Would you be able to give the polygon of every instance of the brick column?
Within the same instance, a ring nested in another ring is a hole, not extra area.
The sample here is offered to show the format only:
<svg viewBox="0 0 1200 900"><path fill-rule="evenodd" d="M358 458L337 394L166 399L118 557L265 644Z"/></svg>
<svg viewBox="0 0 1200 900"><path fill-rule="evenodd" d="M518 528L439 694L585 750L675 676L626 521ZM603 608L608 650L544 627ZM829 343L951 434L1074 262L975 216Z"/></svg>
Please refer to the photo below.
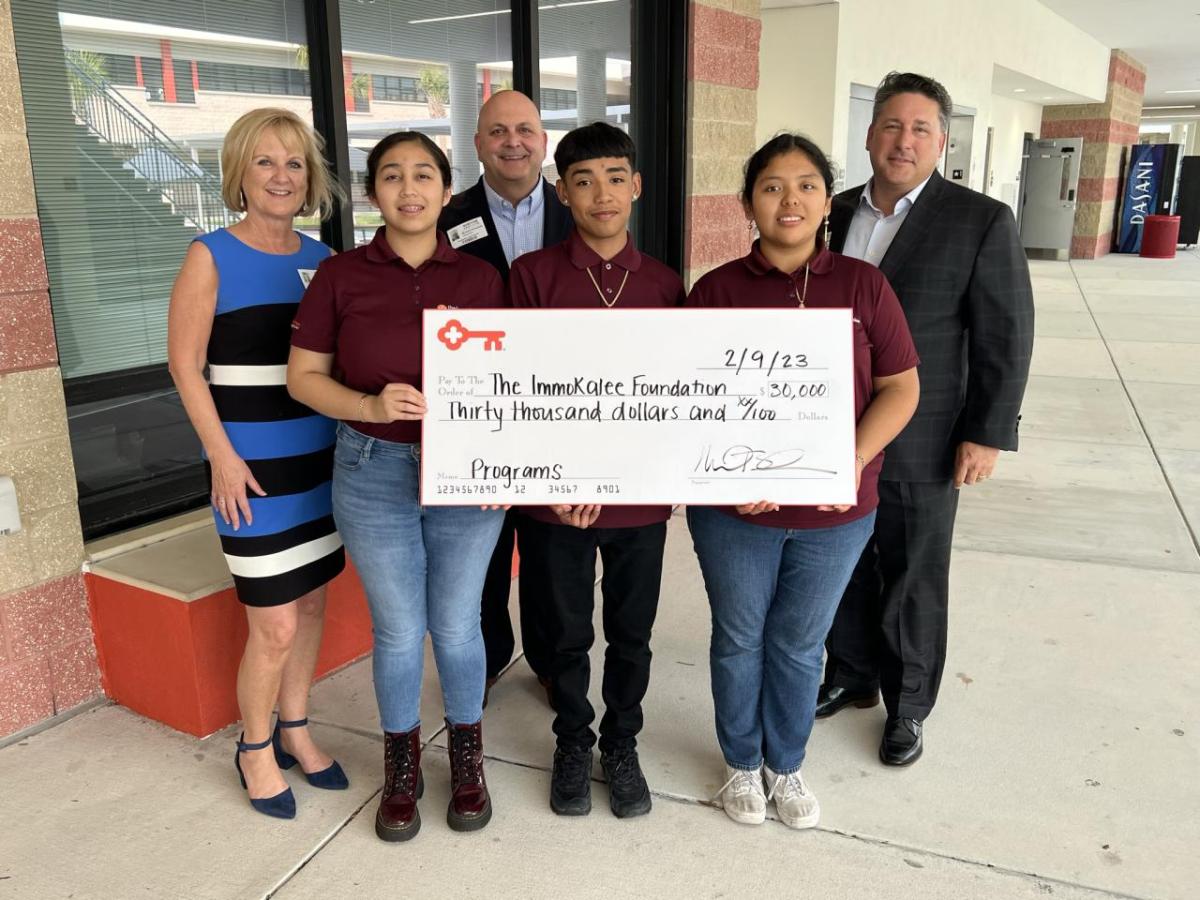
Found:
<svg viewBox="0 0 1200 900"><path fill-rule="evenodd" d="M72 458L49 299L46 269L34 195L24 114L8 3L0 2L0 474L11 476L16 485L23 530L0 538L0 738L99 695L100 682L85 592L80 572L83 552Z"/></svg>
<svg viewBox="0 0 1200 900"><path fill-rule="evenodd" d="M355 112L355 105L352 83L354 76L352 58L348 56L343 56L342 60L343 74L344 97L345 107L348 112Z"/></svg>
<svg viewBox="0 0 1200 900"><path fill-rule="evenodd" d="M688 286L707 271L747 252L750 243L747 222L739 197L744 163L754 150L761 25L758 0L694 0L690 5L688 77L689 110L688 127L689 168L685 225L684 274Z"/></svg>
<svg viewBox="0 0 1200 900"><path fill-rule="evenodd" d="M1046 106L1043 111L1040 138L1082 137L1084 141L1078 205L1070 254L1072 258L1094 259L1111 251L1113 237L1112 233L1118 201L1120 169L1124 147L1137 143L1145 83L1145 68L1136 60L1121 50L1114 50L1111 56L1106 97L1104 103L1067 106Z"/></svg>
<svg viewBox="0 0 1200 900"><path fill-rule="evenodd" d="M174 63L171 44L169 40L160 40L160 51L163 87L164 91L164 102L171 103L177 103L177 88L174 67Z"/></svg>

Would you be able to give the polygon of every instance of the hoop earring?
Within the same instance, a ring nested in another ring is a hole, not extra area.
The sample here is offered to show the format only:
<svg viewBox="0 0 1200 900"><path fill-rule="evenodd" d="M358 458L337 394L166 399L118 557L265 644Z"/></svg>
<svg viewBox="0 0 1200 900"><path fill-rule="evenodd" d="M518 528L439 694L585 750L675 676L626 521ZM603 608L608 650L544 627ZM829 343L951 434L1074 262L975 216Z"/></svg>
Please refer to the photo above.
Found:
<svg viewBox="0 0 1200 900"><path fill-rule="evenodd" d="M239 194L240 198L241 210L239 211L246 211L247 207L247 201L246 196L243 189L239 189Z"/></svg>

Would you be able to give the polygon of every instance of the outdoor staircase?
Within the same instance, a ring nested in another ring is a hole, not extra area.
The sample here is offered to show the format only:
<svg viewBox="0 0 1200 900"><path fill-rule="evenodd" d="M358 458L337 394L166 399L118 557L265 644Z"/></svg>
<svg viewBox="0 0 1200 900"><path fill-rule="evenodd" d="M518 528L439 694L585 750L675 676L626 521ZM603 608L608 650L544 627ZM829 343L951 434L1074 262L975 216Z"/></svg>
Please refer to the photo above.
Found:
<svg viewBox="0 0 1200 900"><path fill-rule="evenodd" d="M72 109L77 121L101 142L106 144L127 169L158 194L163 202L202 234L235 222L238 216L226 209L221 194L220 178L207 170L194 159L190 151L177 142L128 100L105 79L79 65L68 55L66 62L69 75Z"/></svg>

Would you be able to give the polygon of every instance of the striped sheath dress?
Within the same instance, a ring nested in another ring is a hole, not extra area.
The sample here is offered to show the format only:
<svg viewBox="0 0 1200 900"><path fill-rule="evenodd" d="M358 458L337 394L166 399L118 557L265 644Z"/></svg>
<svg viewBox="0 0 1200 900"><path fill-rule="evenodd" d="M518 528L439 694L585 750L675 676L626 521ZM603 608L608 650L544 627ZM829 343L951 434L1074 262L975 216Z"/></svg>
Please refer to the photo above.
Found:
<svg viewBox="0 0 1200 900"><path fill-rule="evenodd" d="M241 602L251 606L273 606L290 602L333 579L345 566L345 554L331 512L331 483L336 422L294 401L286 390L286 365L290 348L291 322L310 276L331 251L323 244L301 234L301 249L293 254L270 254L250 247L223 228L198 238L212 254L219 278L216 307L207 352L210 391L227 436L266 494L264 498L247 489L254 524L242 523L236 533L214 510L217 532Z"/></svg>

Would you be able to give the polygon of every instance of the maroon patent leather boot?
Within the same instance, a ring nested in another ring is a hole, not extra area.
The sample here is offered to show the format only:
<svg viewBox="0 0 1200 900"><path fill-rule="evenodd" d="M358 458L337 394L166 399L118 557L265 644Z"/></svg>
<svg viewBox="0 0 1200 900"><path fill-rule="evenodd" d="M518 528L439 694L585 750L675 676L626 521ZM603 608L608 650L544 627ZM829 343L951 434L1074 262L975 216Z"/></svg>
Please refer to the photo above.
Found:
<svg viewBox="0 0 1200 900"><path fill-rule="evenodd" d="M483 752L481 722L470 725L452 725L447 721L451 772L451 797L447 812L447 820L450 827L457 831L473 831L483 828L490 820L492 812L490 798L483 771Z"/></svg>
<svg viewBox="0 0 1200 900"><path fill-rule="evenodd" d="M416 801L422 796L424 786L420 768L421 747L419 727L404 733L385 732L385 780L375 824L377 836L383 840L395 842L410 840L420 830L420 818Z"/></svg>

